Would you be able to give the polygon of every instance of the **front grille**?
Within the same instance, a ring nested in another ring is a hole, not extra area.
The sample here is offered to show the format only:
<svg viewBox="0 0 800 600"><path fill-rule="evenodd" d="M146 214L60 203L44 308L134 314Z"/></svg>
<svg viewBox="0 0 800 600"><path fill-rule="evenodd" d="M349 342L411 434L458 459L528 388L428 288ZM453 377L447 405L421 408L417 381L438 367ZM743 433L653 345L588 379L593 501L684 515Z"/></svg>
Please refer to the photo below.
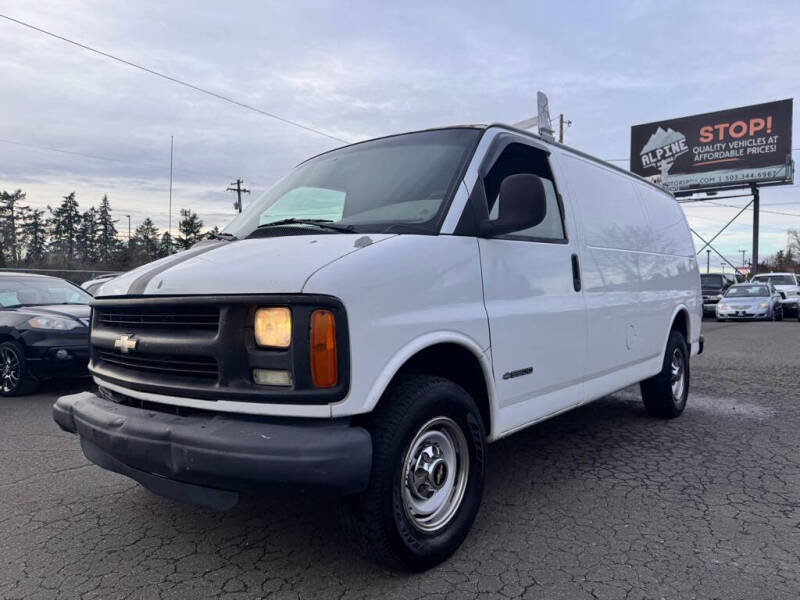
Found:
<svg viewBox="0 0 800 600"><path fill-rule="evenodd" d="M141 330L156 329L164 329L173 331L190 330L216 331L219 325L220 313L219 308L213 306L195 305L179 305L175 306L138 306L116 307L101 307L95 308L95 327L103 327Z"/></svg>
<svg viewBox="0 0 800 600"><path fill-rule="evenodd" d="M195 379L214 380L218 378L218 363L213 357L205 356L199 356L160 354L129 355L102 350L97 350L97 358L113 367L141 373L145 373L184 377L190 377Z"/></svg>
<svg viewBox="0 0 800 600"><path fill-rule="evenodd" d="M98 382L140 392L190 398L197 400L311 404L325 404L343 399L349 390L349 348L346 312L340 301L328 296L299 294L295 295L241 295L226 296L164 296L125 298L100 298L93 301L89 369ZM313 384L309 365L310 343L308 333L311 314L320 307L329 310L335 315L339 382L331 389L318 389ZM256 309L265 306L289 306L294 324L291 343L288 349L260 348L255 344L253 322ZM293 383L291 387L260 385L253 380L253 369L288 371Z"/></svg>

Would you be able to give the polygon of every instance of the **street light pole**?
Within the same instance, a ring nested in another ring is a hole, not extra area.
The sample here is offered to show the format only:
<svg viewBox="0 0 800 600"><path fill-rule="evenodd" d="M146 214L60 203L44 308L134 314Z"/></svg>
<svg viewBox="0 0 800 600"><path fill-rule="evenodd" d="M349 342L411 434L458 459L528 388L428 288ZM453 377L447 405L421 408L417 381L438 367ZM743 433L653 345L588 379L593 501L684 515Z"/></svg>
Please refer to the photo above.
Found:
<svg viewBox="0 0 800 600"><path fill-rule="evenodd" d="M131 216L132 215L128 214L123 216L127 217L128 221L128 242L130 246L131 238Z"/></svg>
<svg viewBox="0 0 800 600"><path fill-rule="evenodd" d="M706 250L707 254L707 273L710 273L710 256L711 250L709 249Z"/></svg>

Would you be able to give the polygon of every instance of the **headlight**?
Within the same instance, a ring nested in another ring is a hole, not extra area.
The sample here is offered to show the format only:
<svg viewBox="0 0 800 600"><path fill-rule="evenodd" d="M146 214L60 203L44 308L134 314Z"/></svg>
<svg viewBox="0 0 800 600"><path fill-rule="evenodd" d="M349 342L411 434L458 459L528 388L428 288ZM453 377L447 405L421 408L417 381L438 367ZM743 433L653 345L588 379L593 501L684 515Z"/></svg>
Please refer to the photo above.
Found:
<svg viewBox="0 0 800 600"><path fill-rule="evenodd" d="M82 324L77 321L67 318L38 316L40 317L33 317L27 321L30 326L36 329L53 330L69 330L82 327Z"/></svg>
<svg viewBox="0 0 800 600"><path fill-rule="evenodd" d="M714 296L710 296L711 301L712 300L716 300L717 301L721 299L723 297L720 295L712 295Z"/></svg>
<svg viewBox="0 0 800 600"><path fill-rule="evenodd" d="M725 303L721 302L718 305L718 309L723 310L728 310L729 306Z"/></svg>
<svg viewBox="0 0 800 600"><path fill-rule="evenodd" d="M764 303L759 303L758 306L759 309L768 309L769 307L769 303L767 302L762 302Z"/></svg>
<svg viewBox="0 0 800 600"><path fill-rule="evenodd" d="M257 345L261 347L284 348L289 348L291 341L291 313L288 307L269 307L256 309L254 324L255 338Z"/></svg>

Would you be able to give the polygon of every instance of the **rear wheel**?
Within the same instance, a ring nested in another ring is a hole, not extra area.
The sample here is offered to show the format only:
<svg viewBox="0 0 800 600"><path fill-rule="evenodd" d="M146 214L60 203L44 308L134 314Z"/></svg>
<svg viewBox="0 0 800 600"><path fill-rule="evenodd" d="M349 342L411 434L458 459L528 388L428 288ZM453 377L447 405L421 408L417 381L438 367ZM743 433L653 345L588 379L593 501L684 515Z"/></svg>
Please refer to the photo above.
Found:
<svg viewBox="0 0 800 600"><path fill-rule="evenodd" d="M11 396L24 395L33 392L38 385L38 381L27 372L24 349L18 342L8 341L0 344L0 396Z"/></svg>
<svg viewBox="0 0 800 600"><path fill-rule="evenodd" d="M408 377L392 385L372 418L373 463L369 487L364 493L347 499L342 520L350 538L355 540L367 555L388 566L422 570L432 567L451 556L464 540L474 520L481 502L484 482L485 438L480 414L471 396L457 384L440 377L421 375Z"/></svg>
<svg viewBox="0 0 800 600"><path fill-rule="evenodd" d="M775 321L783 321L784 315L783 309L782 306L779 306L774 309L773 313L773 317Z"/></svg>
<svg viewBox="0 0 800 600"><path fill-rule="evenodd" d="M653 416L664 418L674 418L680 416L685 407L688 396L690 379L689 352L684 335L678 331L672 331L669 337L661 371L656 375L640 383L643 402L648 413Z"/></svg>

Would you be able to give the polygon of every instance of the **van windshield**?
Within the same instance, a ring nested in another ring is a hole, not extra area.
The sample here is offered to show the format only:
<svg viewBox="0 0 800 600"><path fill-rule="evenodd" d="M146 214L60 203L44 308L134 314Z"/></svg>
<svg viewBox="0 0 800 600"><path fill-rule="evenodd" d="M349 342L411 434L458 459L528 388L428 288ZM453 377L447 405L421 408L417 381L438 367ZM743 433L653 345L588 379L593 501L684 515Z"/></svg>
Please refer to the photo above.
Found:
<svg viewBox="0 0 800 600"><path fill-rule="evenodd" d="M252 203L222 231L242 239L257 230L262 234L275 223L290 220L307 223L290 223L273 230L277 234L292 234L287 228L314 228L314 233L406 231L407 232L437 234L443 211L457 184L457 179L481 132L477 129L457 128L406 134L360 143L324 154L303 163Z"/></svg>

